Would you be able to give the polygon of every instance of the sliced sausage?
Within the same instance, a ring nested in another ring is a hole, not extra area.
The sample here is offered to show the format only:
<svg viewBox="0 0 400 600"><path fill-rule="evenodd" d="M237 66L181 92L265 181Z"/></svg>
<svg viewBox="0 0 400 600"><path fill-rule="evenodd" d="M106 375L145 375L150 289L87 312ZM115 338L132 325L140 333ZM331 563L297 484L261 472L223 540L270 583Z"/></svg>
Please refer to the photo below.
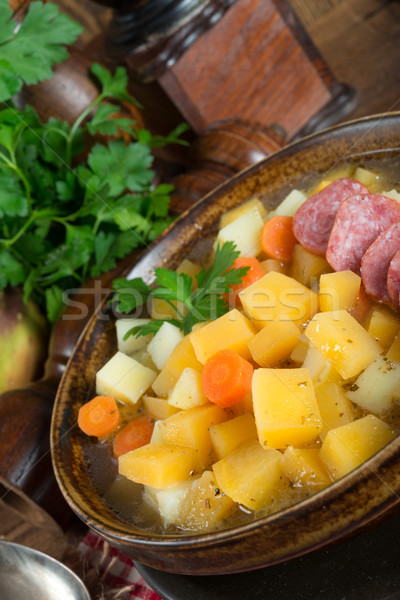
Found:
<svg viewBox="0 0 400 600"><path fill-rule="evenodd" d="M395 308L400 308L400 249L394 256L391 261L389 266L387 278L387 284L388 292L390 300Z"/></svg>
<svg viewBox="0 0 400 600"><path fill-rule="evenodd" d="M362 258L361 265L361 276L366 292L378 300L386 303L390 303L390 295L388 289L388 274L389 266L394 256L400 249L400 221L391 225L381 233L369 247ZM400 289L397 285L397 296L398 298Z"/></svg>
<svg viewBox="0 0 400 600"><path fill-rule="evenodd" d="M326 251L330 235L338 209L342 202L351 195L362 193L368 193L368 189L357 181L350 178L341 178L336 180L317 193L309 197L303 205L299 208L294 217L293 228L295 236L300 243L308 250L313 253L319 255L324 256Z"/></svg>
<svg viewBox="0 0 400 600"><path fill-rule="evenodd" d="M348 270L360 274L361 261L364 254L370 246L382 232L392 224L400 221L400 204L389 198L379 194L356 194L345 200L340 206L336 216L329 240L326 255L326 260L335 271Z"/></svg>

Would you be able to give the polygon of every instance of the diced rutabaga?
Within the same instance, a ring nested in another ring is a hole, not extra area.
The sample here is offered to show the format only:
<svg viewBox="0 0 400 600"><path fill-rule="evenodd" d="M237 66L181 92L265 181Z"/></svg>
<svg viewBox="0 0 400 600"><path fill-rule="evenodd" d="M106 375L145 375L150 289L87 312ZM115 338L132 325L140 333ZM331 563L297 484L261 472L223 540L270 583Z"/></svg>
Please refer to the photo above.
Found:
<svg viewBox="0 0 400 600"><path fill-rule="evenodd" d="M133 328L138 326L142 326L148 323L151 319L133 318L122 318L116 320L116 326L117 344L118 350L126 354L131 355L134 353L147 347L148 344L152 337L151 335L136 337L136 334L131 334L125 341L124 337L127 332Z"/></svg>
<svg viewBox="0 0 400 600"><path fill-rule="evenodd" d="M100 395L110 395L122 402L135 404L151 385L158 374L153 370L144 366L140 363L132 358L118 351L96 374L96 392Z"/></svg>
<svg viewBox="0 0 400 600"><path fill-rule="evenodd" d="M258 439L254 416L248 412L213 426L209 429L213 449L218 460L223 458L248 439Z"/></svg>
<svg viewBox="0 0 400 600"><path fill-rule="evenodd" d="M220 229L216 239L216 243L222 245L228 241L234 242L241 256L254 257L261 253L261 237L264 221L258 211L251 211L246 213L231 223Z"/></svg>
<svg viewBox="0 0 400 600"><path fill-rule="evenodd" d="M345 310L317 313L306 327L305 334L311 342L335 368L344 380L359 375L376 356L381 353L381 348L376 340Z"/></svg>
<svg viewBox="0 0 400 600"><path fill-rule="evenodd" d="M221 216L220 223L220 229L221 229L233 222L242 216L250 212L257 214L264 220L268 212L258 198L252 198L246 202L228 211Z"/></svg>
<svg viewBox="0 0 400 600"><path fill-rule="evenodd" d="M400 364L379 355L373 361L361 374L356 380L351 389L346 392L346 396L360 407L378 415L384 411L391 408L394 401L400 399Z"/></svg>
<svg viewBox="0 0 400 600"><path fill-rule="evenodd" d="M281 466L284 473L295 486L305 487L312 491L322 489L331 483L329 476L320 458L320 452L318 448L297 449L289 446L285 451L282 457Z"/></svg>
<svg viewBox="0 0 400 600"><path fill-rule="evenodd" d="M281 215L286 216L293 216L302 204L307 200L307 196L302 192L300 190L294 189L287 195L277 207L277 208L272 211L269 216Z"/></svg>
<svg viewBox="0 0 400 600"><path fill-rule="evenodd" d="M291 320L281 320L277 317L264 327L248 342L248 346L254 361L259 365L265 367L273 366L288 358L298 342L298 336L301 334L299 329Z"/></svg>
<svg viewBox="0 0 400 600"><path fill-rule="evenodd" d="M331 271L331 268L325 258L311 253L299 244L296 244L294 250L293 258L290 266L289 275L304 285L310 288L319 281L320 276Z"/></svg>
<svg viewBox="0 0 400 600"><path fill-rule="evenodd" d="M323 312L343 309L348 310L354 306L360 291L361 277L349 270L330 273L321 274L319 286L319 296L320 310Z"/></svg>
<svg viewBox="0 0 400 600"><path fill-rule="evenodd" d="M379 306L379 307L374 308L369 318L368 324L366 328L370 335L376 339L381 346L382 350L386 351L389 349L400 329L400 319L394 314L384 307Z"/></svg>
<svg viewBox="0 0 400 600"><path fill-rule="evenodd" d="M360 465L384 446L396 436L395 431L387 424L372 414L370 414L365 417L356 420L351 423L341 426L328 432L320 450L320 456L328 472L332 479L336 480L342 477Z"/></svg>
<svg viewBox="0 0 400 600"><path fill-rule="evenodd" d="M148 345L148 351L156 367L161 370L176 347L183 339L184 335L180 329L174 325L168 322L164 322L158 331Z"/></svg>

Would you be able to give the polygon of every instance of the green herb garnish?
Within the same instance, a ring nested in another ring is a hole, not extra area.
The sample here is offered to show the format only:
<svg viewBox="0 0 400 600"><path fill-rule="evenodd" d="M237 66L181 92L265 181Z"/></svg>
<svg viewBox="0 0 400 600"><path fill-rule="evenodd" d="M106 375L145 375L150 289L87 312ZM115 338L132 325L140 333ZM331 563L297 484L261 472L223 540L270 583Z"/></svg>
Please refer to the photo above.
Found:
<svg viewBox="0 0 400 600"><path fill-rule="evenodd" d="M130 335L146 335L156 333L164 322L168 321L177 326L186 334L190 332L194 324L219 317L226 313L229 308L222 296L230 291L230 286L239 284L250 267L231 268L235 260L240 255L233 242L226 242L221 246L217 245L214 261L209 269L204 269L196 275L197 288L193 290L194 279L186 274L163 268L155 269L155 279L154 286L149 286L140 278L129 280L125 278L116 279L113 284L114 300L118 312L128 314L137 308L144 305L152 298L157 298L166 301L173 309L176 314L176 319L156 319L141 327L135 327L126 333L126 338Z"/></svg>
<svg viewBox="0 0 400 600"><path fill-rule="evenodd" d="M117 261L136 248L145 246L156 238L172 220L168 213L169 197L173 187L167 184L154 185L152 148L171 143L185 143L178 138L188 126L182 124L168 136L152 136L148 130L139 128L133 119L116 117L123 103L137 105L136 100L127 92L128 78L126 70L120 66L113 74L96 63L90 71L100 84L99 94L72 125L53 118L43 124L34 109L19 110L8 98L25 83L34 83L51 75L51 65L66 58L66 50L59 44L72 42L81 28L59 13L55 5L33 2L20 28L16 30L5 7L9 3L0 0L0 23L7 22L0 36L0 100L6 101L0 111L0 289L10 285L23 287L25 301L32 298L52 323L57 319L66 300L67 291L73 292L89 277L96 277L114 267ZM99 142L98 135L116 135L123 132L125 137Z"/></svg>

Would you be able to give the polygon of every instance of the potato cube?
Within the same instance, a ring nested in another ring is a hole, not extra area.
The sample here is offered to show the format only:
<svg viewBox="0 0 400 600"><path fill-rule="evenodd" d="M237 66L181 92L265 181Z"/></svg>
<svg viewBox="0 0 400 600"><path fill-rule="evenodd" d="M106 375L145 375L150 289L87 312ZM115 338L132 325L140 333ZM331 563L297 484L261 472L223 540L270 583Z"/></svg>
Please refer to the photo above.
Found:
<svg viewBox="0 0 400 600"><path fill-rule="evenodd" d="M191 341L191 336L189 335L184 337L182 341L178 344L170 356L152 385L152 387L157 396L167 396L174 386L183 370L188 367L201 371L202 365L196 357Z"/></svg>
<svg viewBox="0 0 400 600"><path fill-rule="evenodd" d="M294 279L283 274L271 271L242 291L239 296L246 314L260 329L278 317L282 320L291 320L299 325L308 321L316 312L318 308L318 295Z"/></svg>
<svg viewBox="0 0 400 600"><path fill-rule="evenodd" d="M111 395L121 402L135 404L151 385L157 376L156 371L144 366L124 353L118 351L96 374L96 393L100 395Z"/></svg>
<svg viewBox="0 0 400 600"><path fill-rule="evenodd" d="M306 201L307 197L304 193L296 189L292 189L288 194L280 203L270 214L270 216L280 215L287 216L293 216L301 205Z"/></svg>
<svg viewBox="0 0 400 600"><path fill-rule="evenodd" d="M180 329L174 325L166 321L165 321L149 343L148 347L148 351L156 367L161 370L176 347L183 339L184 335Z"/></svg>
<svg viewBox="0 0 400 600"><path fill-rule="evenodd" d="M251 413L246 413L214 426L210 428L210 436L213 449L218 460L222 459L245 441L249 439L257 439L257 430L254 417Z"/></svg>
<svg viewBox="0 0 400 600"><path fill-rule="evenodd" d="M264 447L284 448L290 445L301 447L307 445L315 440L322 428L321 420L312 382L308 370L303 368L293 369L266 369L260 368L254 372L252 389L253 397L254 412L260 444Z"/></svg>
<svg viewBox="0 0 400 600"><path fill-rule="evenodd" d="M209 402L202 391L201 374L193 368L187 367L183 371L171 392L168 399L169 404L174 407L187 410L196 406L200 406Z"/></svg>
<svg viewBox="0 0 400 600"><path fill-rule="evenodd" d="M361 277L350 270L321 274L319 286L319 305L322 312L341 310L348 310L355 306L356 301L359 294L361 282Z"/></svg>
<svg viewBox="0 0 400 600"><path fill-rule="evenodd" d="M309 346L309 341L303 333L298 336L298 341L291 354L290 357L294 362L303 363L306 358L308 352Z"/></svg>
<svg viewBox="0 0 400 600"><path fill-rule="evenodd" d="M297 344L300 331L298 327L290 320L281 320L277 317L262 329L249 341L248 346L253 359L258 365L265 367L273 366L287 359Z"/></svg>
<svg viewBox="0 0 400 600"><path fill-rule="evenodd" d="M222 316L215 320L208 323L203 327L191 333L191 340L197 359L204 365L207 360L218 351L224 349L229 349L239 354L246 359L250 359L250 352L248 346L248 342L252 339L255 334L255 329L251 322L238 309L233 309Z"/></svg>
<svg viewBox="0 0 400 600"><path fill-rule="evenodd" d="M310 289L314 283L318 281L322 274L328 273L332 270L326 259L311 253L298 243L295 246L292 262L290 268L289 275Z"/></svg>
<svg viewBox="0 0 400 600"><path fill-rule="evenodd" d="M160 298L151 298L151 308L150 310L151 318L157 320L171 319L176 318L177 313L174 307L178 307L178 309L182 314L186 314L187 310L185 306L181 303L178 304L176 301L171 302L173 306L164 300Z"/></svg>
<svg viewBox="0 0 400 600"><path fill-rule="evenodd" d="M199 265L190 260L185 258L181 262L178 266L176 270L178 274L184 273L193 278L193 287L196 287L196 281L195 276L203 269Z"/></svg>
<svg viewBox="0 0 400 600"><path fill-rule="evenodd" d="M378 307L373 309L366 328L370 335L376 339L384 351L388 350L393 342L400 329L400 319L387 309L383 307Z"/></svg>
<svg viewBox="0 0 400 600"><path fill-rule="evenodd" d="M189 447L195 451L196 463L196 467L201 470L208 466L211 460L211 454L212 450L211 441L209 430L212 426L227 420L227 415L223 409L214 405L209 404L202 406L193 408L189 410L183 410L163 421L162 428L163 438L167 443Z"/></svg>
<svg viewBox="0 0 400 600"><path fill-rule="evenodd" d="M253 406L252 394L250 392L242 401L230 407L224 408L229 420L230 419L248 413L254 415Z"/></svg>
<svg viewBox="0 0 400 600"><path fill-rule="evenodd" d="M394 401L400 399L400 364L389 360L387 357L383 357L378 355L359 376L350 390L346 392L346 396L360 407L378 415L392 407Z"/></svg>
<svg viewBox="0 0 400 600"><path fill-rule="evenodd" d="M298 449L289 446L285 451L282 457L281 466L283 472L294 485L303 487L312 491L316 491L327 487L331 482L330 478L319 456L320 450L316 448Z"/></svg>
<svg viewBox="0 0 400 600"><path fill-rule="evenodd" d="M400 335L396 335L391 345L386 354L386 357L390 360L400 363Z"/></svg>
<svg viewBox="0 0 400 600"><path fill-rule="evenodd" d="M338 381L342 379L339 374L333 366L322 354L313 344L309 344L308 350L302 366L308 369L315 388L329 381Z"/></svg>
<svg viewBox="0 0 400 600"><path fill-rule="evenodd" d="M191 448L174 445L150 443L120 456L118 460L118 470L120 474L137 483L156 488L163 488L175 484L188 478L190 474L195 468L195 451Z"/></svg>
<svg viewBox="0 0 400 600"><path fill-rule="evenodd" d="M228 211L221 216L220 221L219 228L222 229L227 225L228 225L249 212L253 212L257 214L264 220L267 215L268 211L260 201L258 198L253 198Z"/></svg>
<svg viewBox="0 0 400 600"><path fill-rule="evenodd" d="M342 387L336 383L332 382L328 382L316 388L315 393L321 417L323 428L320 434L320 438L324 440L329 430L334 429L342 425L352 422L356 416L352 404L346 396Z"/></svg>
<svg viewBox="0 0 400 600"><path fill-rule="evenodd" d="M177 520L177 524L184 529L204 532L213 530L219 526L232 512L236 505L230 497L225 494L217 487L215 475L212 471L205 471L200 478L194 480L182 503Z"/></svg>
<svg viewBox="0 0 400 600"><path fill-rule="evenodd" d="M380 183L381 177L378 173L362 167L357 167L354 173L353 178L360 182L365 186L372 192L378 192L380 187Z"/></svg>
<svg viewBox="0 0 400 600"><path fill-rule="evenodd" d="M332 479L336 480L342 477L360 465L383 447L396 436L395 431L388 425L375 416L371 414L350 423L329 431L322 445L320 452L320 457Z"/></svg>
<svg viewBox="0 0 400 600"><path fill-rule="evenodd" d="M163 398L153 397L146 394L143 398L143 405L146 411L152 416L156 419L165 419L179 411L179 409L169 404L167 399Z"/></svg>
<svg viewBox="0 0 400 600"><path fill-rule="evenodd" d="M345 310L317 313L305 329L305 334L324 356L335 368L344 379L356 376L381 352L381 348L374 338Z"/></svg>
<svg viewBox="0 0 400 600"><path fill-rule="evenodd" d="M216 239L216 243L222 245L229 240L236 244L236 249L240 252L240 256L245 256L254 257L261 253L261 236L264 223L263 219L257 210L252 210L244 214L232 222L220 229Z"/></svg>
<svg viewBox="0 0 400 600"><path fill-rule="evenodd" d="M145 494L151 498L152 498L156 505L155 507L158 511L165 526L176 524L179 519L180 513L186 497L193 483L193 478L189 476L189 478L161 489L153 488L146 486L145 489Z"/></svg>
<svg viewBox="0 0 400 600"><path fill-rule="evenodd" d="M260 510L275 502L279 496L288 486L288 480L283 474L281 467L281 454L278 450L268 447L263 448L257 440L248 440L224 458L214 464L213 469L218 487L234 501L243 505L251 510Z"/></svg>
<svg viewBox="0 0 400 600"><path fill-rule="evenodd" d="M154 444L164 444L165 442L164 438L163 438L161 426L163 421L162 419L159 419L155 421L153 430L151 438L149 443Z"/></svg>
<svg viewBox="0 0 400 600"><path fill-rule="evenodd" d="M126 354L131 355L138 351L145 349L153 336L149 335L136 337L136 334L131 334L125 341L124 337L131 329L138 326L142 326L148 323L151 319L137 318L121 318L116 320L115 325L116 327L117 343L118 350Z"/></svg>
<svg viewBox="0 0 400 600"><path fill-rule="evenodd" d="M269 273L270 271L274 271L282 273L284 273L285 269L285 267L283 263L275 259L269 258L265 260L260 262L260 266L261 266L265 274Z"/></svg>

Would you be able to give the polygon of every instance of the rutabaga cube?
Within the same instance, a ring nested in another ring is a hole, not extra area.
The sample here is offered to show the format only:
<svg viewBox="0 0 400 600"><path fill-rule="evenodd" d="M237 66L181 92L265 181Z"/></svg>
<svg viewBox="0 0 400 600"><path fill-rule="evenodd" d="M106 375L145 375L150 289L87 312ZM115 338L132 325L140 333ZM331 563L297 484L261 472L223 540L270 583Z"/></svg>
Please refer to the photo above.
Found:
<svg viewBox="0 0 400 600"><path fill-rule="evenodd" d="M264 206L258 198L252 198L246 202L228 211L221 216L220 223L220 229L235 221L242 216L250 212L258 213L261 217L264 220L268 213L268 212Z"/></svg>
<svg viewBox="0 0 400 600"><path fill-rule="evenodd" d="M96 392L100 395L111 395L121 402L135 404L143 394L151 385L157 376L156 372L123 353L119 351L97 372L96 379Z"/></svg>
<svg viewBox="0 0 400 600"><path fill-rule="evenodd" d="M356 380L350 390L346 392L346 396L360 407L378 415L384 411L391 408L394 401L400 399L400 364L390 360L386 357L379 355L373 361L361 374Z"/></svg>
<svg viewBox="0 0 400 600"><path fill-rule="evenodd" d="M285 197L275 210L270 213L269 216L281 215L286 216L293 216L303 203L307 200L307 196L302 192L300 190L294 189Z"/></svg>
<svg viewBox="0 0 400 600"><path fill-rule="evenodd" d="M118 350L126 354L131 355L136 352L145 348L146 348L151 339L151 335L136 337L136 334L132 334L124 340L125 335L133 328L138 326L142 326L148 323L151 319L131 318L122 318L116 320L115 327L116 325L117 344Z"/></svg>
<svg viewBox="0 0 400 600"><path fill-rule="evenodd" d="M187 410L196 406L200 406L209 402L202 391L201 374L193 368L188 367L184 369L170 394L168 401L169 404L174 407Z"/></svg>
<svg viewBox="0 0 400 600"><path fill-rule="evenodd" d="M156 367L161 370L176 347L183 339L184 336L180 329L168 322L164 322L158 331L148 345L148 351Z"/></svg>
<svg viewBox="0 0 400 600"><path fill-rule="evenodd" d="M258 212L251 211L246 213L231 223L220 229L216 241L222 246L225 242L230 241L234 242L241 256L254 257L261 253L261 244L262 230L264 223L263 219Z"/></svg>

